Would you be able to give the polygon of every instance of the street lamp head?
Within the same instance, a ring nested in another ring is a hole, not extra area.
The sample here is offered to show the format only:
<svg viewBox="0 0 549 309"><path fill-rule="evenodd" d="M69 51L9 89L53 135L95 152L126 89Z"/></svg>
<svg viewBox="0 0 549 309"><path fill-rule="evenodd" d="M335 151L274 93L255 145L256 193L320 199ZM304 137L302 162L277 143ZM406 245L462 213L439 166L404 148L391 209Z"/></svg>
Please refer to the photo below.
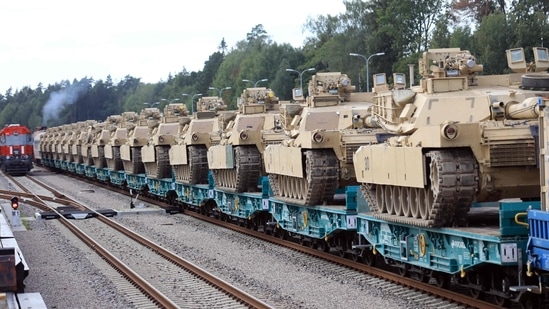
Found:
<svg viewBox="0 0 549 309"><path fill-rule="evenodd" d="M380 52L375 54L377 56L381 56L386 54L384 52Z"/></svg>
<svg viewBox="0 0 549 309"><path fill-rule="evenodd" d="M362 56L362 55L355 53L349 53L349 56Z"/></svg>
<svg viewBox="0 0 549 309"><path fill-rule="evenodd" d="M213 87L209 87L209 90L217 90L217 88Z"/></svg>

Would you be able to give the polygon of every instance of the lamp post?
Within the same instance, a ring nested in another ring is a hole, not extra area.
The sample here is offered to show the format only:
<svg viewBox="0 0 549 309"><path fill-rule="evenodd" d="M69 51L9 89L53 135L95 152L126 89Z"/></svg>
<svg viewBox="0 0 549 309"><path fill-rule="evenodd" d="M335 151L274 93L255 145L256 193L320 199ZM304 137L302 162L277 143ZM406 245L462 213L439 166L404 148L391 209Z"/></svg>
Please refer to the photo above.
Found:
<svg viewBox="0 0 549 309"><path fill-rule="evenodd" d="M218 90L218 89L219 88L213 87L209 87L210 90L217 90L220 91L219 92L219 96L221 99L222 95L222 92L226 90L233 88L229 86L228 86L226 87L225 87L221 89Z"/></svg>
<svg viewBox="0 0 549 309"><path fill-rule="evenodd" d="M165 102L167 102L168 105L174 102L180 101L179 100L179 98L174 98L176 99L168 100L163 98L161 99L160 100L160 101Z"/></svg>
<svg viewBox="0 0 549 309"><path fill-rule="evenodd" d="M381 56L386 54L383 52L379 52L366 57L363 55L355 53L350 53L349 55L351 56L360 57L364 59L366 63L366 79L367 87L366 92L368 92L370 91L369 82L369 64L370 58L374 57L375 56Z"/></svg>
<svg viewBox="0 0 549 309"><path fill-rule="evenodd" d="M303 94L302 79L303 73L310 71L315 71L315 68L309 68L299 72L298 70L292 69L286 69L286 71L291 72L295 72L299 74L300 82L300 87L302 96Z"/></svg>
<svg viewBox="0 0 549 309"><path fill-rule="evenodd" d="M262 82L266 82L269 80L267 79L262 79L257 81L247 80L249 79L244 79L241 81L253 84L255 88L256 87L257 88L258 83Z"/></svg>
<svg viewBox="0 0 549 309"><path fill-rule="evenodd" d="M154 106L159 104L159 102L150 103L146 102L145 102L142 104L149 106L151 108L155 107Z"/></svg>
<svg viewBox="0 0 549 309"><path fill-rule="evenodd" d="M202 95L201 93L192 95L192 96L188 94L184 93L183 92L182 96L186 96L191 97L191 115L194 114L194 98L199 96L203 96Z"/></svg>

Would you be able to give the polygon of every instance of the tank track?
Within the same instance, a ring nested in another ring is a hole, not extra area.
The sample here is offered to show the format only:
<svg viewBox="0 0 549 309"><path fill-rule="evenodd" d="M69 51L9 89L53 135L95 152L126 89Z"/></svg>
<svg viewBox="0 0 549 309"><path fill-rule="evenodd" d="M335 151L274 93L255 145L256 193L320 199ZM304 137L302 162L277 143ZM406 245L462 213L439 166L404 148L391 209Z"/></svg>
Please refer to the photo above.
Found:
<svg viewBox="0 0 549 309"><path fill-rule="evenodd" d="M208 172L207 149L205 145L193 145L187 147L188 151L188 164L184 165L174 165L174 168L176 176L176 180L186 184L206 184L208 181Z"/></svg>
<svg viewBox="0 0 549 309"><path fill-rule="evenodd" d="M392 186L384 185L361 184L361 190L371 210L376 218L399 223L425 227L461 226L465 225L470 206L474 199L479 186L478 165L474 157L469 151L461 150L443 150L427 152L426 156L431 158L430 167L430 186L427 188L433 192L433 199L428 211L428 218L424 219L401 216L384 212L386 207L380 207L376 195L377 188L388 188ZM398 200L405 200L400 196Z"/></svg>
<svg viewBox="0 0 549 309"><path fill-rule="evenodd" d="M130 152L131 150L131 161L123 161L125 173L126 172L130 174L141 174L145 173L144 165L142 161L141 148L142 147L131 147Z"/></svg>
<svg viewBox="0 0 549 309"><path fill-rule="evenodd" d="M114 169L116 171L123 170L123 163L121 158L120 147L113 147L113 151Z"/></svg>
<svg viewBox="0 0 549 309"><path fill-rule="evenodd" d="M263 171L262 159L261 155L255 146L234 146L234 157L235 167L231 169L215 169L212 171L215 186L231 192L237 192L258 191L258 180Z"/></svg>
<svg viewBox="0 0 549 309"><path fill-rule="evenodd" d="M282 201L295 204L308 206L317 205L332 201L339 182L339 161L334 152L330 149L321 149L319 150L308 150L304 151L305 167L305 177L301 178L276 174L277 175L269 174L269 180L270 184L276 198Z"/></svg>
<svg viewBox="0 0 549 309"><path fill-rule="evenodd" d="M172 167L170 164L170 158L169 154L170 146L161 145L163 146L155 146L156 157L156 161L154 164L156 168L154 175L149 175L159 179L166 178L172 178Z"/></svg>

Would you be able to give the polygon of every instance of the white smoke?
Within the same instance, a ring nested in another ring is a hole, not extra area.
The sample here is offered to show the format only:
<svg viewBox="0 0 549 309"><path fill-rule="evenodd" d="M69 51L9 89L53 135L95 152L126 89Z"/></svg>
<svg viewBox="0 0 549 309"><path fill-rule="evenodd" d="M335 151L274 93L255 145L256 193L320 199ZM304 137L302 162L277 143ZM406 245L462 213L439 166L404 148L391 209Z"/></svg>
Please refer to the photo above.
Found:
<svg viewBox="0 0 549 309"><path fill-rule="evenodd" d="M74 104L79 98L86 90L86 86L76 83L67 86L58 91L51 93L49 98L43 108L43 125L47 125L48 121L52 119L57 119L60 113L65 106Z"/></svg>

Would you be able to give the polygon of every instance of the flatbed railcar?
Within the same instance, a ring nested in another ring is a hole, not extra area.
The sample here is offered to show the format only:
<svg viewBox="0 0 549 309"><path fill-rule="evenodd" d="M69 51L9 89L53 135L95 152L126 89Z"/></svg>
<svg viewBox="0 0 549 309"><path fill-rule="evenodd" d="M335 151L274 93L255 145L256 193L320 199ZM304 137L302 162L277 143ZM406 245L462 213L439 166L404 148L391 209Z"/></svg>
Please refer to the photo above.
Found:
<svg viewBox="0 0 549 309"><path fill-rule="evenodd" d="M187 185L168 179L155 180L147 179L146 175L127 175L120 171L115 171L115 179L126 179L129 188L150 194L176 204L254 228L276 236L294 240L304 245L335 252L355 260L361 260L373 266L380 257L401 274L423 281L431 280L441 287L456 284L470 289L471 294L478 297L491 296L501 306L532 299L528 287L536 286L537 278L525 276L527 271L529 230L525 225L527 211L540 208L540 201L506 201L472 206L469 227L427 228L408 223L388 222L375 217L369 208L358 186L348 186L345 191L338 194L341 204L306 206L289 203L275 199L265 176L260 181L261 191L241 193L229 192L215 188L212 177L207 185ZM46 161L42 163L51 168L69 166L60 162ZM108 168L104 168L93 174L112 175ZM147 189L150 184L156 185L154 190ZM536 300L539 304L541 299L536 296ZM82 166L75 169L86 169Z"/></svg>

